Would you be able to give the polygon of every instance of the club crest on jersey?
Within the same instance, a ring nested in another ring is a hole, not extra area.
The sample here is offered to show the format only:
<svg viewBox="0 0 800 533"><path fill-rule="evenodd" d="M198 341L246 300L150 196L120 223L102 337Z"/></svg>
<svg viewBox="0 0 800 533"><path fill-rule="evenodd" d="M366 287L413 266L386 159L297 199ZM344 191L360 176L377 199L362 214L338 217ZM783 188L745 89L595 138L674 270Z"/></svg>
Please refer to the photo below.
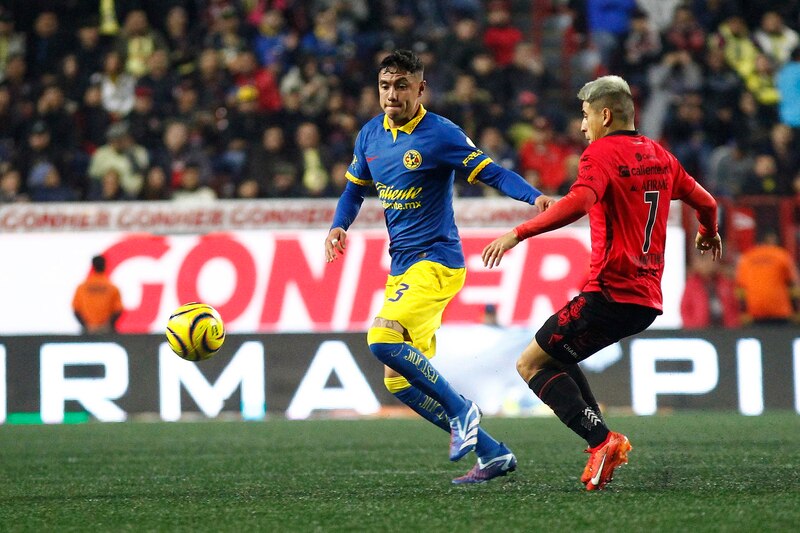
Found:
<svg viewBox="0 0 800 533"><path fill-rule="evenodd" d="M415 150L408 150L403 157L403 164L407 169L412 170L419 168L422 162L422 158L420 153Z"/></svg>

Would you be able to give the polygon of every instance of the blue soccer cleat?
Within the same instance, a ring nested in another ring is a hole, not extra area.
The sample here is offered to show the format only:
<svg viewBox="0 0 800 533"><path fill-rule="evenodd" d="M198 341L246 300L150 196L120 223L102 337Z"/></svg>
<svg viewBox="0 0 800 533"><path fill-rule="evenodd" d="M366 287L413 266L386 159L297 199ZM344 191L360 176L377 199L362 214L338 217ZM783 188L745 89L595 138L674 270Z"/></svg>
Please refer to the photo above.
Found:
<svg viewBox="0 0 800 533"><path fill-rule="evenodd" d="M474 449L477 443L478 431L482 413L476 403L467 399L465 408L456 416L449 419L451 431L450 448L449 456L451 461L457 461Z"/></svg>
<svg viewBox="0 0 800 533"><path fill-rule="evenodd" d="M452 484L476 484L483 483L492 479L506 475L516 469L517 461L513 453L501 442L497 454L493 457L485 461L480 458L473 468L464 475L452 480Z"/></svg>

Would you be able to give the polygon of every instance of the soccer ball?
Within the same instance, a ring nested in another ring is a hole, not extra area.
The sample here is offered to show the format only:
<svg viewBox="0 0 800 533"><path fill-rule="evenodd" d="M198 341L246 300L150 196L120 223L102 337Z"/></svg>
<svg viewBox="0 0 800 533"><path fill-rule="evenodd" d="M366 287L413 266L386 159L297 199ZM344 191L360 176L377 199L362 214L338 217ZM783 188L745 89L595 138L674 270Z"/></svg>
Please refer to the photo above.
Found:
<svg viewBox="0 0 800 533"><path fill-rule="evenodd" d="M218 312L212 306L199 302L192 302L180 306L173 312L168 321L166 331L167 340L172 350L183 359L190 361L198 361L210 358L221 348L225 338L224 324Z"/></svg>

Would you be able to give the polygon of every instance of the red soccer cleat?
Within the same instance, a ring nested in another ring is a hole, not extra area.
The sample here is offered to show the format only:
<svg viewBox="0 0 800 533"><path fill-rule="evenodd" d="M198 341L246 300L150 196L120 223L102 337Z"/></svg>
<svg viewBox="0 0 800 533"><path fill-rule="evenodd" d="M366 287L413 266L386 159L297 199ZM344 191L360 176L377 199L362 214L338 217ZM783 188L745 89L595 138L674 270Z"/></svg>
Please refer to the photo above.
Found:
<svg viewBox="0 0 800 533"><path fill-rule="evenodd" d="M607 439L595 448L586 450L590 457L581 477L581 482L585 484L587 490L602 490L613 478L613 473L616 468L627 463L627 456L632 447L626 435L610 431Z"/></svg>

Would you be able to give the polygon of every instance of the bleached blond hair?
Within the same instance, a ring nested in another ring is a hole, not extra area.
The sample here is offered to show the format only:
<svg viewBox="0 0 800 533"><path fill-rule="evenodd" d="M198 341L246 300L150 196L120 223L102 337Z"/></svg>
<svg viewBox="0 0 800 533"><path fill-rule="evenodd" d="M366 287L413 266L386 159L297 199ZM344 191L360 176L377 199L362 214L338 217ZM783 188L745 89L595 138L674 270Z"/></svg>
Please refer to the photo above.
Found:
<svg viewBox="0 0 800 533"><path fill-rule="evenodd" d="M633 120L635 113L633 99L629 85L622 77L614 75L606 75L585 84L578 92L577 97L581 100L588 103L594 109L609 108L618 120L625 122Z"/></svg>

